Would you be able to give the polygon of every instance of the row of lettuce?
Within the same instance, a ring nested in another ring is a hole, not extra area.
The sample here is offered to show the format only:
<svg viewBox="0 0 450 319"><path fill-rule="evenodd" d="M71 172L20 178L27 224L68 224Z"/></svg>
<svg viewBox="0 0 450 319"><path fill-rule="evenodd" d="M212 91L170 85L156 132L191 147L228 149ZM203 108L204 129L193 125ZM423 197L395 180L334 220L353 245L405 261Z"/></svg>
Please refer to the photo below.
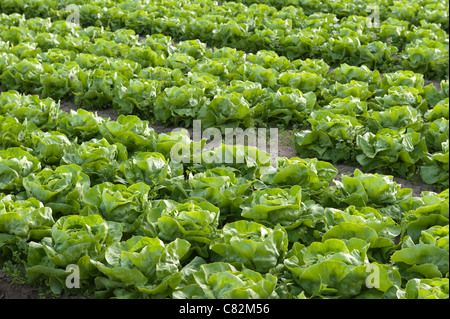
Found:
<svg viewBox="0 0 450 319"><path fill-rule="evenodd" d="M428 22L441 24L442 28L448 32L448 12L445 11L448 6L448 1L426 0L416 0L412 1L400 0L353 0L349 1L317 0L235 0L232 2L242 3L248 6L255 4L264 4L275 7L279 10L289 6L300 7L304 13L310 15L318 12L335 14L338 18L347 17L352 15L367 16L373 14L374 10L378 10L380 20L386 20L391 17L401 20L409 21L414 25L418 25L422 19ZM228 0L218 0L219 4Z"/></svg>
<svg viewBox="0 0 450 319"><path fill-rule="evenodd" d="M179 1L169 0L151 1L113 1L109 0L89 1L73 1L1 0L0 7L5 14L22 13L28 18L47 17L54 21L61 20L75 21L84 27L95 26L107 28L113 31L124 29L132 30L142 36L156 34L164 34L178 41L198 39L212 47L230 47L247 52L255 53L261 50L270 50L291 60L298 59L322 59L333 67L345 63L358 66L365 65L372 69L379 69L385 72L391 72L401 69L422 73L429 78L448 78L448 59L449 55L448 32L448 13L445 4L438 0L427 4L435 7L426 11L417 3L411 4L397 3L396 10L384 10L392 4L386 3L382 6L375 20L364 15L350 14L342 17L334 13L320 12L305 14L300 6L289 6L278 9L262 4L253 4L248 6L241 3L191 0ZM411 14L411 6L415 7Z"/></svg>
<svg viewBox="0 0 450 319"><path fill-rule="evenodd" d="M414 96L411 74L396 74L395 81L389 73L384 79L389 78L390 85L388 90L390 94L374 99L382 99L385 104L391 104L388 108L378 110L374 109L368 111L368 104L353 98L335 99L327 107L320 110L312 110L307 120L311 125L309 129L296 131L294 140L296 151L301 157L315 157L336 163L341 162L357 163L367 172L379 171L408 178L413 177L417 172L424 182L443 188L448 188L449 174L449 111L448 82L441 82L442 91L432 91L443 100L425 107L419 106L424 100L416 99L405 100ZM393 82L409 82L411 86L395 86Z"/></svg>
<svg viewBox="0 0 450 319"><path fill-rule="evenodd" d="M4 90L16 90L27 93L38 92L44 97L74 101L76 106L91 109L112 107L120 114L135 114L144 119L152 119L163 125L190 127L193 120L202 120L202 128L217 127L244 127L275 125L305 129L298 132L295 138L296 152L303 157L313 157L334 162L358 163L365 171L378 171L404 177L418 176L427 183L442 188L448 187L448 142L449 120L448 109L449 99L448 80L440 81L439 90L432 84L425 86L423 74L407 71L399 71L382 75L363 66L359 67L343 64L333 70L322 60L288 60L272 51L260 51L253 55L230 48L212 50L199 40L185 41L173 45L170 37L155 34L138 42L138 36L131 30L106 31L98 27L79 28L60 21L55 23L39 18L26 20L20 15L1 15L4 22L0 45L0 80Z"/></svg>
<svg viewBox="0 0 450 319"><path fill-rule="evenodd" d="M274 167L269 155L250 147L221 145L214 149L203 149L204 142L193 142L185 131L157 135L145 121L130 115L111 121L84 110L62 112L55 101L12 92L3 92L0 99L0 259L4 261L21 255L30 281L44 281L56 293L87 293L99 298L435 298L449 298L449 220L448 189L441 193L423 192L420 197L412 196L412 190L400 186L389 176L362 173L358 170L337 180L337 170L332 164L314 159L278 158ZM192 153L190 161L181 163L171 160L171 149L177 145L190 149L201 148L201 153ZM82 283L80 288L67 288L66 280L76 266Z"/></svg>

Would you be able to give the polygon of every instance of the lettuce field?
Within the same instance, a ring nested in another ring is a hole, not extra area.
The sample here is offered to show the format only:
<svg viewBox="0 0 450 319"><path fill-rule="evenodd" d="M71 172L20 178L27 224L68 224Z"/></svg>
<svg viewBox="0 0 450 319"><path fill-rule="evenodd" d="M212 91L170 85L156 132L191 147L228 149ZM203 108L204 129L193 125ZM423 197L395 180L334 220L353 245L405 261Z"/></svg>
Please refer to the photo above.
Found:
<svg viewBox="0 0 450 319"><path fill-rule="evenodd" d="M81 295L94 298L237 299L449 299L449 0L235 0L0 0L0 265L20 268L27 283L45 287L55 295ZM289 142L297 156L287 157L273 153L274 140L262 134L270 130L290 134ZM210 135L226 134L243 130L247 143L227 143L225 138L211 148ZM405 180L430 188L418 194L398 181ZM118 114L114 119L98 115L104 109ZM340 174L340 163L354 167L351 172ZM200 123L204 133L197 139L195 124ZM61 107L62 103L73 105L69 112ZM249 143L256 136L259 145ZM167 128L157 133L156 126Z"/></svg>

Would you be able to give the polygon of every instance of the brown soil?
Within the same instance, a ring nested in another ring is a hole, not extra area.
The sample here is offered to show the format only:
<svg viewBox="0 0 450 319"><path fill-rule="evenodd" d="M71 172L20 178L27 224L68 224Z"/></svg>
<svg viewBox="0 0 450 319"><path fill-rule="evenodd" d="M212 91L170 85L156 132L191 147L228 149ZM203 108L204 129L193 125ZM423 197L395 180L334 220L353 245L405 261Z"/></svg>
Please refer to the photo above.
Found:
<svg viewBox="0 0 450 319"><path fill-rule="evenodd" d="M38 287L30 284L19 282L14 282L14 279L11 277L6 275L4 271L0 268L0 299L83 299L86 297L73 295L73 296L66 295L56 296L52 294L48 288L44 287ZM24 277L24 274L20 274L20 278Z"/></svg>

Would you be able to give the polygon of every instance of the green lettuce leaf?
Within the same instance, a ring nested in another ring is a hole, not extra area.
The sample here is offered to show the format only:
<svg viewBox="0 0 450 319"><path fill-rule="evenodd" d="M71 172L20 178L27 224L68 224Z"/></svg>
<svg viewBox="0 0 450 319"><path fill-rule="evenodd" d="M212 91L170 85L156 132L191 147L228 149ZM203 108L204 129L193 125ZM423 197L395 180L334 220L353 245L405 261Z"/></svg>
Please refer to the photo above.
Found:
<svg viewBox="0 0 450 319"><path fill-rule="evenodd" d="M449 264L449 253L445 249L432 245L420 243L409 248L404 248L396 252L391 256L391 260L408 273L404 276L407 278L415 278L412 276L420 276L419 278L431 278L448 276Z"/></svg>

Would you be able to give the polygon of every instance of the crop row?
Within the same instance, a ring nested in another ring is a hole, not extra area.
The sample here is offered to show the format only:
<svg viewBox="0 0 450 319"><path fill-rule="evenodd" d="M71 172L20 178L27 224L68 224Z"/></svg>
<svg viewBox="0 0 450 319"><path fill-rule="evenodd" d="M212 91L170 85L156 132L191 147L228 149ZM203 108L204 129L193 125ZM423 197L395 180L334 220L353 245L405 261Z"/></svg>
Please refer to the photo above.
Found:
<svg viewBox="0 0 450 319"><path fill-rule="evenodd" d="M332 164L316 160L278 158L278 166L272 167L270 158L246 146L221 145L214 149L204 149L188 138L185 132L157 134L143 121L134 116L121 116L114 122L83 110L63 112L55 101L9 91L0 95L0 261L22 256L29 281L45 281L55 293L92 293L99 298L318 298L448 298L448 190L441 193L423 192L421 197L413 197L411 189L401 188L391 177L354 171L353 176L342 176L341 182L336 180L337 170ZM179 163L172 160L170 149L179 143L182 147L202 149L200 153L193 153L190 162ZM77 268L81 283L79 289L67 287L67 279L73 266ZM367 284L372 269L379 275ZM233 160L224 162L228 153ZM245 155L242 161L238 160L239 153Z"/></svg>
<svg viewBox="0 0 450 319"><path fill-rule="evenodd" d="M374 10L378 10L380 20L386 20L390 18L407 21L414 25L419 25L421 20L433 23L441 24L442 28L448 32L449 25L448 24L448 1L426 0L416 0L412 1L400 0L359 0L345 1L323 0L235 0L232 2L242 3L248 6L255 4L265 4L277 8L279 11L285 7L292 6L301 8L305 14L310 15L318 12L327 13L333 13L339 18L347 17L352 15L363 16L368 16L374 13ZM219 0L218 2L224 2L227 0Z"/></svg>
<svg viewBox="0 0 450 319"><path fill-rule="evenodd" d="M48 2L43 6L40 1L33 0L31 4L26 1L2 1L3 11L7 13L24 12L27 19L38 16L49 17L55 21L69 18L74 12L66 9L69 4L74 4L79 6L76 12L83 27L96 26L108 28L113 31L120 29L134 30L138 35L162 34L170 36L176 41L198 39L212 47L231 47L250 53L255 53L261 50L270 50L291 60L298 59L322 59L333 67L345 63L358 66L362 65L385 72L391 72L402 69L423 73L426 77L437 79L448 78L448 34L437 24L423 20L417 25L411 24L411 19L401 20L395 15L387 19L380 20L378 27L369 27L365 16L352 15L339 19L333 13L315 13L307 17L299 7L286 7L280 10L264 5L254 5L248 6L231 2L225 2L218 6L215 2L180 1L164 0L150 3L137 1L123 1L118 4L114 1L85 2L81 1Z"/></svg>
<svg viewBox="0 0 450 319"><path fill-rule="evenodd" d="M368 171L380 170L406 177L419 173L426 183L447 187L448 177L448 81L441 81L441 92L432 85L424 86L423 75L402 71L384 74L383 80L378 71L371 71L365 67L355 67L344 64L331 71L328 65L321 60L296 60L291 62L269 50L247 55L230 47L212 51L199 41L184 41L172 46L170 37L152 36L139 41L133 31L120 30L112 32L93 27L81 30L65 23L52 23L46 19L22 20L22 26L5 28L1 34L4 40L0 60L1 81L4 88L28 92L40 92L43 97L74 100L77 105L92 109L112 106L119 114L137 114L146 119L155 118L160 124L190 126L194 119L201 120L203 127L244 126L275 124L286 126L295 124L302 128L311 126L312 130L300 132L296 138L297 153L302 156L319 158L323 160L357 162ZM2 17L14 21L20 17L14 15ZM382 145L374 150L373 145Z"/></svg>

